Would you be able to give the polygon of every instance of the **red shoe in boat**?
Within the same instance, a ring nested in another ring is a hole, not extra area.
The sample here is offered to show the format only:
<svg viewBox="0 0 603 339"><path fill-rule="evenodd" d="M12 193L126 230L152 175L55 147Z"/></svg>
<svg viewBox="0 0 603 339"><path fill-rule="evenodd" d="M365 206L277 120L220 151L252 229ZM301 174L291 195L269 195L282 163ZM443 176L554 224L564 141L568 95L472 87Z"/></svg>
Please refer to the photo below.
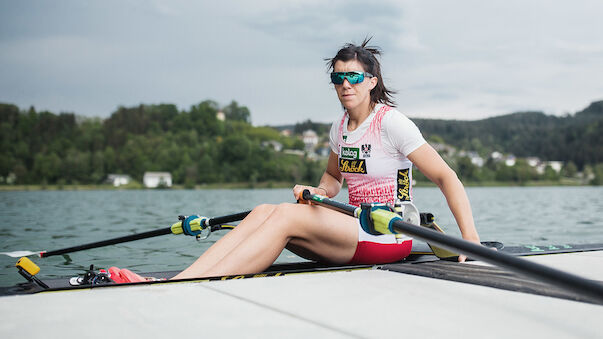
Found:
<svg viewBox="0 0 603 339"><path fill-rule="evenodd" d="M116 267L110 267L108 270L110 277L114 282L118 284L123 283L131 283L151 281L156 280L153 278L146 278L139 275L127 269L120 269Z"/></svg>

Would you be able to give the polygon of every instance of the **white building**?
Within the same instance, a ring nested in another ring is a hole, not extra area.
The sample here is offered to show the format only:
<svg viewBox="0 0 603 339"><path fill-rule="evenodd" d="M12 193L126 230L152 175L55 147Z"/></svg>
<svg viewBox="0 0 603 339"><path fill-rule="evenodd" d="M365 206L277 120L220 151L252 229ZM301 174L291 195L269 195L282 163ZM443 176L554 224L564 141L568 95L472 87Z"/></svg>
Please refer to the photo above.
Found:
<svg viewBox="0 0 603 339"><path fill-rule="evenodd" d="M114 186L114 187L118 187L122 185L126 185L130 183L131 179L132 178L128 175L118 174L109 174L107 178L106 182Z"/></svg>
<svg viewBox="0 0 603 339"><path fill-rule="evenodd" d="M527 164L532 167L537 167L541 162L539 158L535 157L527 157L526 160Z"/></svg>
<svg viewBox="0 0 603 339"><path fill-rule="evenodd" d="M498 161L502 160L503 156L503 154L497 151L493 152L492 152L490 156L493 160Z"/></svg>
<svg viewBox="0 0 603 339"><path fill-rule="evenodd" d="M555 172L560 173L563 167L564 163L561 161L549 161L545 163L552 168Z"/></svg>
<svg viewBox="0 0 603 339"><path fill-rule="evenodd" d="M302 136L305 147L306 150L309 151L313 150L316 145L318 144L319 140L318 136L315 131L311 130L307 130L305 131L304 131Z"/></svg>
<svg viewBox="0 0 603 339"><path fill-rule="evenodd" d="M168 172L145 172L143 179L143 183L145 187L150 188L156 188L160 186L167 187L172 187L172 175Z"/></svg>
<svg viewBox="0 0 603 339"><path fill-rule="evenodd" d="M483 166L485 162L484 160L477 152L473 151L468 151L470 152L461 152L460 156L465 156L469 158L472 164L478 167L483 167Z"/></svg>
<svg viewBox="0 0 603 339"><path fill-rule="evenodd" d="M282 151L283 147L284 146L280 143L274 140L269 140L271 141L266 141L262 142L262 146L265 147L269 147L273 148L276 152L278 152Z"/></svg>
<svg viewBox="0 0 603 339"><path fill-rule="evenodd" d="M516 161L516 157L512 155L508 155L504 160L506 166L511 167L515 165Z"/></svg>

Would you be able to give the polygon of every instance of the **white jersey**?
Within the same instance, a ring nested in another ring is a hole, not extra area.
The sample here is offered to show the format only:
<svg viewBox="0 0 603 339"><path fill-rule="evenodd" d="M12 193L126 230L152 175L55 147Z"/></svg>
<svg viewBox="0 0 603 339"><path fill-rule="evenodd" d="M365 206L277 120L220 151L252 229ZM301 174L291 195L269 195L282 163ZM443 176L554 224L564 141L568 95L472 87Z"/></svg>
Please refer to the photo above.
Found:
<svg viewBox="0 0 603 339"><path fill-rule="evenodd" d="M340 120L333 123L330 133L330 145L334 153L338 154L338 165L341 173L348 183L350 204L358 205L362 202L383 202L408 201L412 200L412 164L406 156L425 143L423 136L413 122L394 108L378 103L367 119L353 131L347 131L348 115L346 111Z"/></svg>

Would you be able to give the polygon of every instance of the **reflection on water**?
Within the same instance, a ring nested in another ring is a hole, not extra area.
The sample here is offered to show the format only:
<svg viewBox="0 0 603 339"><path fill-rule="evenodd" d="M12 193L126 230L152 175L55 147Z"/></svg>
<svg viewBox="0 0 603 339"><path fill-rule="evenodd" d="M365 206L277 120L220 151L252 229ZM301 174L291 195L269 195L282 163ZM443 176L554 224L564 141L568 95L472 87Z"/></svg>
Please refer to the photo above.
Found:
<svg viewBox="0 0 603 339"><path fill-rule="evenodd" d="M172 190L0 192L0 252L23 250L51 250L167 227L177 221L177 215L201 214L208 216L217 216L248 210L261 203L294 202L290 189L266 189L262 190ZM528 244L603 243L603 187L553 187L531 188L517 187L507 188L467 188L472 205L475 219L482 240L499 240L507 245ZM169 235L42 259L31 257L41 268L41 277L76 275L93 264L98 267L117 266L139 271L178 270L186 267L226 231L215 232L208 240L198 242L191 237ZM450 234L460 235L443 197L437 188L414 188L413 197L420 210L434 213L439 224ZM15 258L0 255L0 285L9 285L23 280L14 269ZM300 259L289 252L284 252L278 261L296 261ZM336 199L346 201L348 194L344 190Z"/></svg>

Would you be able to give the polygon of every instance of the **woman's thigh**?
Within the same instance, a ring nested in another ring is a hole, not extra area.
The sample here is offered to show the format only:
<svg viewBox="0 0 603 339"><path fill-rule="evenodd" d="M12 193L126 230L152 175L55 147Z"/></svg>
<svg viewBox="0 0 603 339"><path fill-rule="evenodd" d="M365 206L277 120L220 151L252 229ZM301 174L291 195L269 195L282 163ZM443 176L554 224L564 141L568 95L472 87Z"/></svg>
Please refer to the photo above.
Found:
<svg viewBox="0 0 603 339"><path fill-rule="evenodd" d="M320 206L295 204L281 204L275 211L275 216L281 214L291 220L288 231L290 238L287 248L293 252L307 259L340 263L348 263L354 255L358 239L358 222L356 218Z"/></svg>

